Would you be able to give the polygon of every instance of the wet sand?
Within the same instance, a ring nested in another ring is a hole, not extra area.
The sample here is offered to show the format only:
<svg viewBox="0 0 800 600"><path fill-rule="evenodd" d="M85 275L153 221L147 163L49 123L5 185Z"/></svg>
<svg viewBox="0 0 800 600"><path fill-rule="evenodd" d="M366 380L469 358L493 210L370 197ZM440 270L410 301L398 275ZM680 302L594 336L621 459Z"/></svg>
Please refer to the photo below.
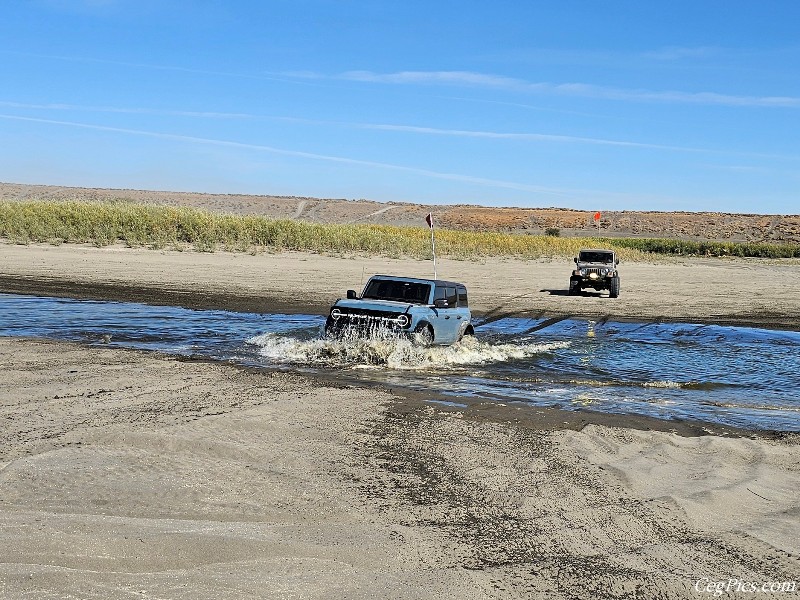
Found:
<svg viewBox="0 0 800 600"><path fill-rule="evenodd" d="M130 301L255 312L326 313L332 302L351 288L360 290L368 277L377 273L432 277L432 262L381 257L329 256L297 252L272 254L204 253L71 245L54 246L42 245L20 246L0 243L0 289L7 292ZM569 260L502 260L460 261L445 259L438 261L438 277L463 282L468 286L471 306L476 313L493 317L512 315L632 320L649 322L678 321L800 330L800 260L720 259L688 258L621 264L621 297L611 300L606 293L588 291L576 297L566 295L572 264Z"/></svg>
<svg viewBox="0 0 800 600"><path fill-rule="evenodd" d="M153 353L35 340L0 338L0 598L79 598L698 598L697 580L767 582L800 580L800 435L760 433L643 418L483 405L443 406L397 390L350 385L333 379L248 370L224 364L181 360ZM253 310L315 312L374 272L424 275L430 264L401 260L323 257L296 253L271 255L205 254L105 248L0 245L0 290L162 302L190 306ZM442 261L439 276L466 281L474 307L486 314L576 315L615 318L753 324L798 329L798 264L697 260L624 266L621 298L563 296L570 264L512 261L478 263Z"/></svg>

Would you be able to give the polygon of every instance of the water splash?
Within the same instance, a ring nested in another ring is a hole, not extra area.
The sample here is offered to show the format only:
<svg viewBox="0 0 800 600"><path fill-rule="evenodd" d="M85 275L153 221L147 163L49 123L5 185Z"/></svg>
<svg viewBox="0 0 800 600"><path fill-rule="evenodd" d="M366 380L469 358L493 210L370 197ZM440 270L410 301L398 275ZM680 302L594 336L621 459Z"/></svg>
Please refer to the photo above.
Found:
<svg viewBox="0 0 800 600"><path fill-rule="evenodd" d="M492 344L469 336L453 346L421 346L406 338L388 336L364 338L330 339L301 339L275 333L266 333L250 338L247 342L258 347L261 357L275 363L346 368L366 368L375 367L402 370L450 369L462 366L479 365L523 359L546 352L568 347L570 342L502 344Z"/></svg>

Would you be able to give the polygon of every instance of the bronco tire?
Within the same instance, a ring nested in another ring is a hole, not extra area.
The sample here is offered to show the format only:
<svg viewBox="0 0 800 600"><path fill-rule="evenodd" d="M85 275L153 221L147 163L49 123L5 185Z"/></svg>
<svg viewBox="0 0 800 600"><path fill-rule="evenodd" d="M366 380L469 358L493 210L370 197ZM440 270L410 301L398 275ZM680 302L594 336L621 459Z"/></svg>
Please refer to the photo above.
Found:
<svg viewBox="0 0 800 600"><path fill-rule="evenodd" d="M430 325L426 323L420 323L416 328L414 332L416 341L424 346L428 346L432 344L434 339L434 334L432 329Z"/></svg>

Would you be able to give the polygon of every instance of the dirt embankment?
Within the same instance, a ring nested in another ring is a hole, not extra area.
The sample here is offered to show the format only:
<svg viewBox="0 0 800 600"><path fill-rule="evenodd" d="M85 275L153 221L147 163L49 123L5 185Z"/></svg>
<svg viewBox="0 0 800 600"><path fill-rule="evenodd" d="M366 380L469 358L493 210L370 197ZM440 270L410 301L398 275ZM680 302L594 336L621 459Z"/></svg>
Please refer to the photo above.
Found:
<svg viewBox="0 0 800 600"><path fill-rule="evenodd" d="M432 206L409 203L382 203L366 200L327 199L249 195L61 187L0 183L0 200L19 200L30 199L95 201L120 200L201 208L225 213L263 215L275 218L290 218L325 223L368 223L423 227L425 215L432 210L438 225L446 228L484 231L540 234L553 227L566 236L592 236L598 233L593 211L553 208L496 208L462 205ZM800 215L770 215L714 213L626 211L606 211L598 207L601 212L599 234L611 237L644 237L726 241L790 242L800 244Z"/></svg>

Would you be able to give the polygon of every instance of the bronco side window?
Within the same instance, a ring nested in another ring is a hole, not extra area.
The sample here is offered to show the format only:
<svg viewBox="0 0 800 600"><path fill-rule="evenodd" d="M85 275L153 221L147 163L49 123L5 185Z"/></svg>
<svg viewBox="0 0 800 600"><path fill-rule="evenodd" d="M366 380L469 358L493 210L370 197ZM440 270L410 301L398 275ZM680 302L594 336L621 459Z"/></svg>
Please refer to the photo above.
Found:
<svg viewBox="0 0 800 600"><path fill-rule="evenodd" d="M453 308L457 306L458 297L457 292L455 287L440 287L436 286L434 301L438 299L443 299L447 301L449 308Z"/></svg>
<svg viewBox="0 0 800 600"><path fill-rule="evenodd" d="M468 300L467 291L465 287L460 286L457 288L458 292L458 303L459 307L468 307Z"/></svg>
<svg viewBox="0 0 800 600"><path fill-rule="evenodd" d="M455 308L458 304L458 298L457 293L455 287L447 287L446 290L446 299L450 308Z"/></svg>

